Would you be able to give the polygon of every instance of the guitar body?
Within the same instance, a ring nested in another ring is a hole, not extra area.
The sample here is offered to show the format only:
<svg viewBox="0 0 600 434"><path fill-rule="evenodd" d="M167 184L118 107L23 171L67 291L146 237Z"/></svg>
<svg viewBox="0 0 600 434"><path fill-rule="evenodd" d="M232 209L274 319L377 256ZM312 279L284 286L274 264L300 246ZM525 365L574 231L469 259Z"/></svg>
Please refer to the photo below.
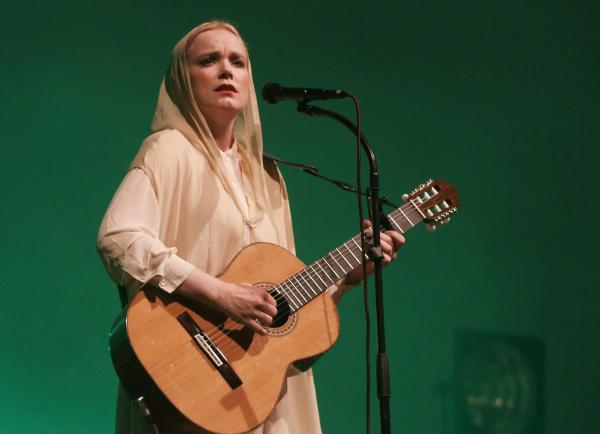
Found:
<svg viewBox="0 0 600 434"><path fill-rule="evenodd" d="M278 302L278 313L266 336L257 335L212 309L157 289L144 288L130 301L128 309L114 322L110 337L110 348L114 366L127 393L148 417L158 434L195 434L208 432L230 434L247 432L264 422L275 406L281 394L288 368L292 363L321 354L334 344L339 334L339 321L335 304L325 291L332 284L360 265L364 257L360 233L307 267L287 250L272 244L258 243L248 246L237 255L220 278L225 281L250 284L267 288ZM403 234L422 221L433 227L447 223L460 203L454 187L441 180L429 180L412 191L402 206L386 217L391 229Z"/></svg>
<svg viewBox="0 0 600 434"><path fill-rule="evenodd" d="M323 353L335 343L339 333L339 321L335 304L325 291L294 313L288 314L268 330L268 336L260 336L206 307L155 289L144 288L131 301L124 317L116 321L110 340L111 353L116 370L126 391L134 401L142 397L161 433L240 433L248 431L263 423L278 402L290 363ZM220 278L225 281L243 283L272 288L305 267L301 261L285 249L269 243L256 243L245 248L237 255ZM185 311L205 334L224 356L241 383L237 385L229 383L178 318Z"/></svg>

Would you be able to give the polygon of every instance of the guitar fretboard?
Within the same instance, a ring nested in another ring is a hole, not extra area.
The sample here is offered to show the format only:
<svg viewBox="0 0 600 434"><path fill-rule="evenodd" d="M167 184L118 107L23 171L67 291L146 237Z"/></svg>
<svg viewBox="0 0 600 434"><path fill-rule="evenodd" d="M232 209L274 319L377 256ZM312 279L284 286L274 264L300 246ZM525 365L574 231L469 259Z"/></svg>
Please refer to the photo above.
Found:
<svg viewBox="0 0 600 434"><path fill-rule="evenodd" d="M281 283L275 290L285 296L288 302L291 313L295 312L315 298L332 285L344 277L361 264L363 253L361 246L361 235L358 234L352 238ZM387 217L394 230L403 234L425 219L418 207L412 201L407 203L388 215Z"/></svg>

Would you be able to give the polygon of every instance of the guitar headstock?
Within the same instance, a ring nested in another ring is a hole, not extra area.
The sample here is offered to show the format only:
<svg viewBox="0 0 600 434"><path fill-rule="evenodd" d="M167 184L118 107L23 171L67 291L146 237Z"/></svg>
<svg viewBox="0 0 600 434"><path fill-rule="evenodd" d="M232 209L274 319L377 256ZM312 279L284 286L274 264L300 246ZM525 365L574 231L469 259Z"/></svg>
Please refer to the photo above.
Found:
<svg viewBox="0 0 600 434"><path fill-rule="evenodd" d="M407 195L402 196L406 202L410 201L419 211L423 219L431 230L435 230L438 225L444 224L450 221L450 216L455 212L460 203L456 190L452 185L447 183L443 180L429 180L416 188Z"/></svg>

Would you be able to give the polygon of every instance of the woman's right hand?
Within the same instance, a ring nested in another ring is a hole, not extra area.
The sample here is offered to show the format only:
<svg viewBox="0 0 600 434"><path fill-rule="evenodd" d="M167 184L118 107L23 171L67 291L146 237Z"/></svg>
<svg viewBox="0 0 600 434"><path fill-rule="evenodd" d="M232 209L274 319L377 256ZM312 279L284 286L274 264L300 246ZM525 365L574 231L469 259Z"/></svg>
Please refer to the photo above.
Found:
<svg viewBox="0 0 600 434"><path fill-rule="evenodd" d="M198 269L194 270L177 289L179 293L194 300L204 303L225 314L234 321L247 326L256 333L263 335L267 333L264 327L270 325L277 312L275 300L264 288L243 284L225 282Z"/></svg>
<svg viewBox="0 0 600 434"><path fill-rule="evenodd" d="M263 288L245 284L225 283L219 292L218 290L215 308L220 310L233 320L239 323L247 326L257 333L265 335L267 333L264 327L270 325L277 313L276 302L274 298Z"/></svg>

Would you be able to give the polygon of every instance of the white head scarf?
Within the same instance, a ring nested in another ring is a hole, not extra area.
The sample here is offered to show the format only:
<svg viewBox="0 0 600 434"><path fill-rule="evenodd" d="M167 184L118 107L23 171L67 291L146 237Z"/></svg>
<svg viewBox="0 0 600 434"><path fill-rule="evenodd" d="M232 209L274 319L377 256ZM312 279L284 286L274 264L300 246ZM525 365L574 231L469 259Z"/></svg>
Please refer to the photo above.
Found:
<svg viewBox="0 0 600 434"><path fill-rule="evenodd" d="M222 183L226 191L234 200L241 211L242 207L228 180L218 148L204 117L199 109L193 96L186 52L193 39L201 32L220 28L228 30L241 38L237 29L227 22L219 21L211 21L197 26L181 39L173 49L171 62L161 85L156 109L151 127L153 132L169 129L175 129L182 133L190 143L204 153L211 168ZM251 65L249 59L247 65L250 78L249 94L249 103L237 116L234 127L234 136L238 143L241 170L244 181L248 183L247 194L249 213L249 227L255 227L265 215L266 193L262 155L263 149L262 135L256 95L252 77Z"/></svg>

